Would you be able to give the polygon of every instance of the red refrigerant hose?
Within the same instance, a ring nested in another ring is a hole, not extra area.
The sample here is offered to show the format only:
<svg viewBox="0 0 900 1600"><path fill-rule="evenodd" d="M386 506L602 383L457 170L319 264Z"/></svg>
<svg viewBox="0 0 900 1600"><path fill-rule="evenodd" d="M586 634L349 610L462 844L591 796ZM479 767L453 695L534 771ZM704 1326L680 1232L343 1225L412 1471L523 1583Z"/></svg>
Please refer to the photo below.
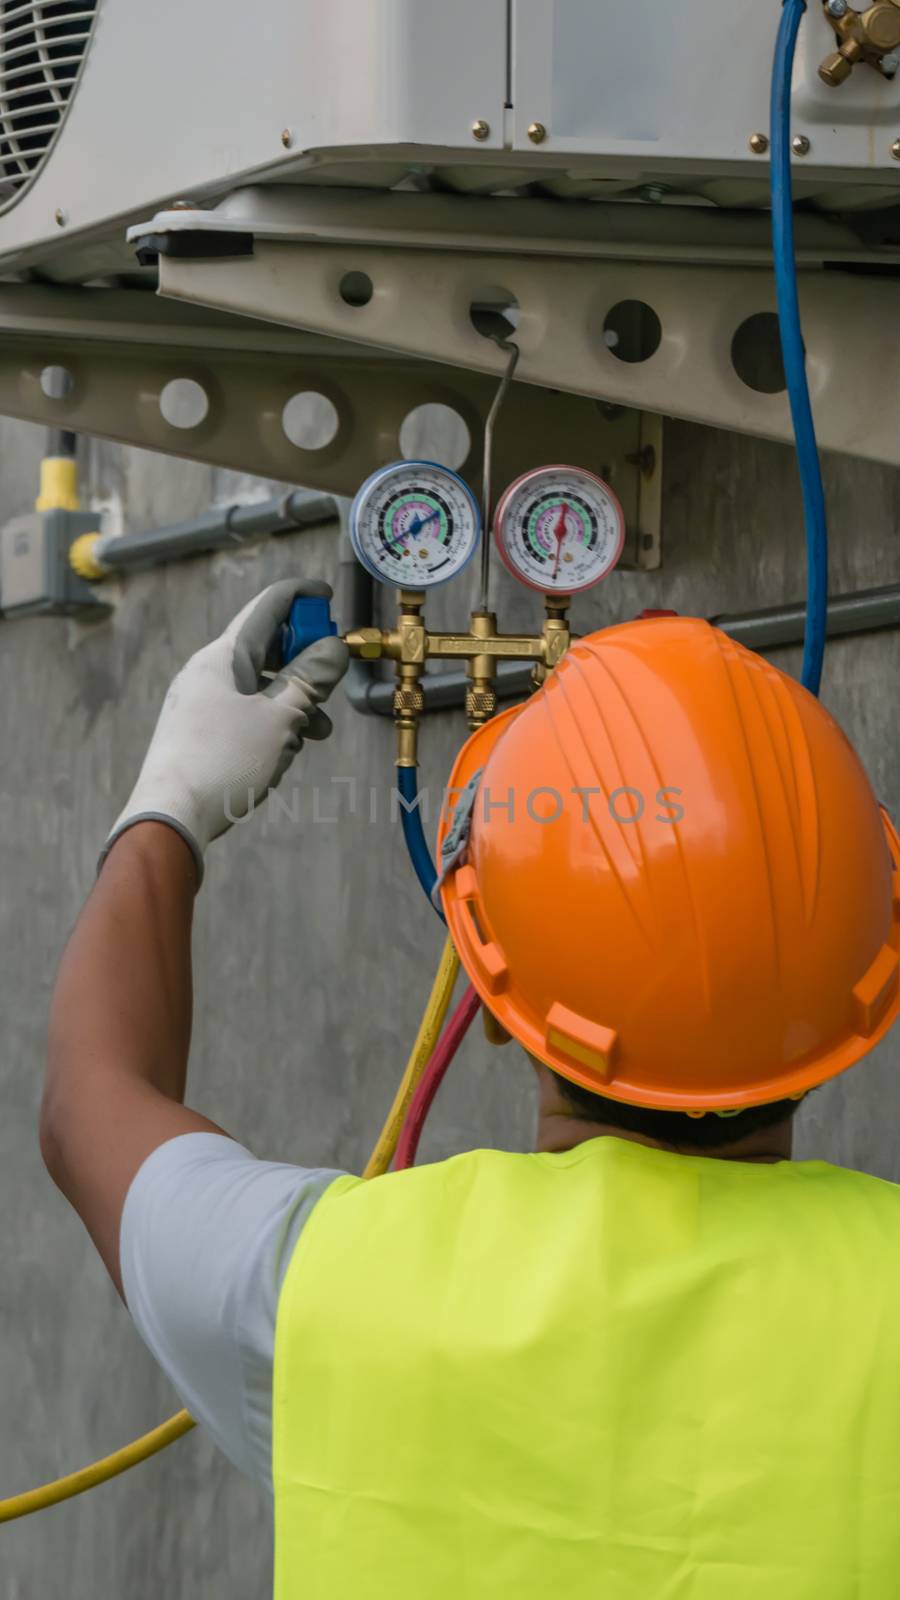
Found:
<svg viewBox="0 0 900 1600"><path fill-rule="evenodd" d="M414 1165L422 1130L438 1090L469 1027L480 1009L481 1002L473 987L469 986L464 993L444 1031L432 1055L416 1090L404 1123L396 1154L395 1170L402 1170Z"/></svg>

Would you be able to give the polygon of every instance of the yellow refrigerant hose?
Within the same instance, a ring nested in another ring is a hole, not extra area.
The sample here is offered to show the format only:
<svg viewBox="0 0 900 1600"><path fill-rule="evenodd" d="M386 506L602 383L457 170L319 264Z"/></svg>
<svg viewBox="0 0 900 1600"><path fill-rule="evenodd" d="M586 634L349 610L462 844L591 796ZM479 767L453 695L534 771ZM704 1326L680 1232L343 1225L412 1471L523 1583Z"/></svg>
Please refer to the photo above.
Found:
<svg viewBox="0 0 900 1600"><path fill-rule="evenodd" d="M86 1467L40 1487L0 1502L0 1522L11 1521L46 1508L78 1495L122 1473L160 1451L197 1425L187 1410L182 1410L164 1423L120 1450Z"/></svg>
<svg viewBox="0 0 900 1600"><path fill-rule="evenodd" d="M386 1173L393 1158L408 1107L434 1049L448 1010L459 969L459 960L448 936L423 1018L401 1082L385 1123L363 1175L367 1179ZM160 1451L196 1426L188 1411L182 1410L161 1425L113 1454L69 1475L0 1502L0 1523L26 1516L78 1495L124 1472Z"/></svg>
<svg viewBox="0 0 900 1600"><path fill-rule="evenodd" d="M383 1174L388 1170L396 1149L409 1106L419 1082L434 1051L448 1011L459 970L459 959L449 936L446 941L423 1018L393 1103L381 1133L362 1175L367 1179Z"/></svg>

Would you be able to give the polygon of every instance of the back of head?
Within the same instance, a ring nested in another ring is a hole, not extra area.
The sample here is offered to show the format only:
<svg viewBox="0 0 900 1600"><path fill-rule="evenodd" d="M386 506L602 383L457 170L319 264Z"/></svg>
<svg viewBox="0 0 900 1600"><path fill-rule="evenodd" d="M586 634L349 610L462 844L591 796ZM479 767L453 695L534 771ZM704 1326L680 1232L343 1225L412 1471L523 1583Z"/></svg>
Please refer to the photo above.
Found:
<svg viewBox="0 0 900 1600"><path fill-rule="evenodd" d="M458 758L450 789L472 785L469 843L442 883L447 918L464 965L490 1011L529 1052L576 1085L633 1106L692 1113L729 1112L797 1097L860 1059L888 1029L900 1008L897 949L900 942L900 845L851 746L828 712L795 681L703 621L680 618L639 621L609 629L577 642L538 694L474 734Z"/></svg>

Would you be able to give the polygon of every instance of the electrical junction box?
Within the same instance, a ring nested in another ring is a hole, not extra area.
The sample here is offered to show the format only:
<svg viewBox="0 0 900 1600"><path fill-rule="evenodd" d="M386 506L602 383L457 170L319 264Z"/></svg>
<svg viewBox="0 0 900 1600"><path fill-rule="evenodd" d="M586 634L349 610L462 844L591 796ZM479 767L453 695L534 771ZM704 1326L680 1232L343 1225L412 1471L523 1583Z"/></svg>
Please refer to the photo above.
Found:
<svg viewBox="0 0 900 1600"><path fill-rule="evenodd" d="M68 558L71 545L81 534L97 531L96 513L54 510L27 514L11 520L0 531L0 612L5 617L30 614L85 615L91 613L107 615L109 608L71 569Z"/></svg>

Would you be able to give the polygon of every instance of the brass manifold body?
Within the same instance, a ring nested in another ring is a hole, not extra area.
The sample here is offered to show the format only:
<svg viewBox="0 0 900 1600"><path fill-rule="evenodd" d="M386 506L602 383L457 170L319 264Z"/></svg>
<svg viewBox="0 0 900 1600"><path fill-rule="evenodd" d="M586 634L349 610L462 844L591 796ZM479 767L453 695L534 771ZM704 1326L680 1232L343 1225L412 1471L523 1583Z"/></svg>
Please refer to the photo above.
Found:
<svg viewBox="0 0 900 1600"><path fill-rule="evenodd" d="M497 708L496 673L500 660L532 661L532 680L537 688L569 648L572 639L567 616L569 597L547 598L545 620L540 635L499 634L494 613L483 609L472 613L469 633L448 633L428 630L423 615L425 596L422 592L401 590L397 625L389 631L370 626L351 629L344 637L352 655L366 661L391 660L396 664L397 682L394 694L394 714L398 741L397 766L416 766L418 725L426 704L421 684L427 660L464 660L469 681L466 696L466 715L472 730L489 720Z"/></svg>

